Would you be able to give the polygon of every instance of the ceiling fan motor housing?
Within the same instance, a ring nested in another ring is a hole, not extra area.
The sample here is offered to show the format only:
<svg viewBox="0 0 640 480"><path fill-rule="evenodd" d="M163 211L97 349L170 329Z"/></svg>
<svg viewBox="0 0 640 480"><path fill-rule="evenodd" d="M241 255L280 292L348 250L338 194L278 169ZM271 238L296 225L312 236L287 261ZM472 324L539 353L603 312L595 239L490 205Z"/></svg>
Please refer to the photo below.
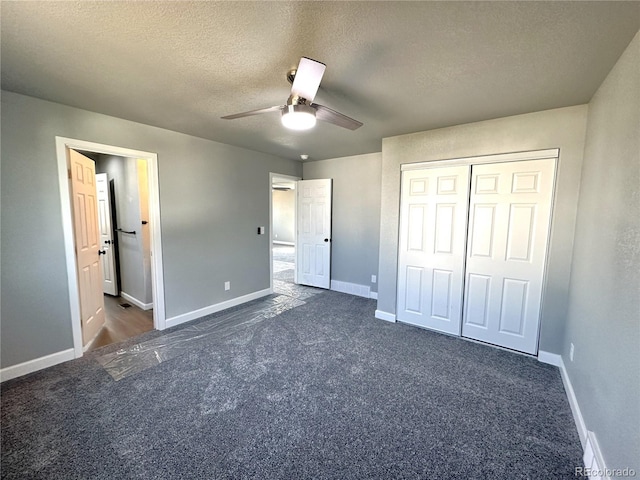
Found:
<svg viewBox="0 0 640 480"><path fill-rule="evenodd" d="M282 112L282 122L285 127L296 130L306 130L316 125L316 110L310 106L303 103L298 104L288 104L283 107Z"/></svg>

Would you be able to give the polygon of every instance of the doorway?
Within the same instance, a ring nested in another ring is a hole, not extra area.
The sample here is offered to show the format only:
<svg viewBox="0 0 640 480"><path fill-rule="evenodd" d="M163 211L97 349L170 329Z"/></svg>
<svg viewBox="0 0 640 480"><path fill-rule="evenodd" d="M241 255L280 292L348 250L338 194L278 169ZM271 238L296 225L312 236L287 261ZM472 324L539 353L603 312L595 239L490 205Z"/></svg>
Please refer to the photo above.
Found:
<svg viewBox="0 0 640 480"><path fill-rule="evenodd" d="M102 269L102 290L104 302L105 322L100 331L83 347L88 351L113 343L120 342L153 329L153 305L150 261L148 177L147 161L143 159L83 151L78 152L94 162L97 191L99 241L100 257Z"/></svg>
<svg viewBox="0 0 640 480"><path fill-rule="evenodd" d="M293 284L297 282L296 263L296 185L300 178L291 176L270 173L270 260L271 290L283 283Z"/></svg>
<svg viewBox="0 0 640 480"><path fill-rule="evenodd" d="M75 358L82 356L84 347L82 335L80 293L78 282L74 234L74 224L69 181L70 175L69 157L72 150L92 153L94 155L131 158L136 160L134 169L143 173L142 177L146 177L146 186L148 194L148 219L143 219L148 223L143 225L141 220L139 231L146 225L148 229L148 251L147 262L149 266L149 280L148 284L153 310L153 328L160 330L165 328L164 290L161 247L157 155L153 153L140 151L68 138L56 137L56 143L63 226L70 299L71 321ZM141 242L144 235L140 235Z"/></svg>

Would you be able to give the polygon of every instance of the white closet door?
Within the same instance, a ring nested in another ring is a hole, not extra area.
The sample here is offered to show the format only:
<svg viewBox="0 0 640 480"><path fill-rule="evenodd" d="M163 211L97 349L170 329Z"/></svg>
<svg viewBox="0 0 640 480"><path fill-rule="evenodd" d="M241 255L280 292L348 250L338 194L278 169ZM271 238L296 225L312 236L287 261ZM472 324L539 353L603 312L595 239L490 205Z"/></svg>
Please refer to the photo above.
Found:
<svg viewBox="0 0 640 480"><path fill-rule="evenodd" d="M297 231L296 244L297 258L296 262L297 274L297 281L301 284L328 289L330 288L332 202L332 179L316 179L314 180L301 180L296 182L297 198Z"/></svg>
<svg viewBox="0 0 640 480"><path fill-rule="evenodd" d="M468 198L469 166L457 166L404 171L402 177L399 255L398 302L397 320L460 336L462 306L463 280Z"/></svg>
<svg viewBox="0 0 640 480"><path fill-rule="evenodd" d="M555 169L555 159L545 159L494 164L474 165L472 171L467 252L464 321L462 331L463 336L527 353L534 354L537 350L540 311Z"/></svg>

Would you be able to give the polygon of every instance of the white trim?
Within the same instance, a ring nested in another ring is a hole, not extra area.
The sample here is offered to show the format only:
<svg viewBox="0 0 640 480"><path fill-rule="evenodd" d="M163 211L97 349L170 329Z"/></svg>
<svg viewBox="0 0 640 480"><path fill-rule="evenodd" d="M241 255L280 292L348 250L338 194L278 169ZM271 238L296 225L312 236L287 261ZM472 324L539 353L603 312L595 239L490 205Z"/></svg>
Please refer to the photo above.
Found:
<svg viewBox="0 0 640 480"><path fill-rule="evenodd" d="M538 351L538 360L542 363L549 364L558 367L562 364L562 357L559 355L544 351Z"/></svg>
<svg viewBox="0 0 640 480"><path fill-rule="evenodd" d="M369 298L378 300L378 292L375 292L371 291L370 293L370 297Z"/></svg>
<svg viewBox="0 0 640 480"><path fill-rule="evenodd" d="M257 299L261 298L272 293L272 288L261 290L239 297L234 298L217 304L212 305L196 310L182 314L166 319L166 328L170 328L205 316Z"/></svg>
<svg viewBox="0 0 640 480"><path fill-rule="evenodd" d="M76 358L75 351L72 347L69 349L65 350L38 358L22 363L5 368L0 370L0 382L2 382L53 366Z"/></svg>
<svg viewBox="0 0 640 480"><path fill-rule="evenodd" d="M293 242L275 241L274 239L273 244L276 245L294 246L295 246L295 243Z"/></svg>
<svg viewBox="0 0 640 480"><path fill-rule="evenodd" d="M269 175L269 238L270 238L269 247L270 285L270 293L273 293L273 247L274 243L285 243L283 242L275 242L273 238L273 201L272 186L275 179L289 180L295 182L301 180L301 177L287 175L270 172ZM294 203L294 232L297 232L297 200ZM294 250L294 283L297 283L297 269L295 266L297 255ZM295 242L286 244L293 245L295 249Z"/></svg>
<svg viewBox="0 0 640 480"><path fill-rule="evenodd" d="M583 461L585 465L592 472L597 474L588 476L591 479L596 479L609 480L608 470L594 432L588 430L583 417L572 385L561 355L543 351L539 351L538 356L538 360L543 363L553 365L559 368L566 395L570 406L583 450Z"/></svg>
<svg viewBox="0 0 640 480"><path fill-rule="evenodd" d="M587 431L585 422L580 409L574 390L562 359L561 358L560 370L562 379L570 406L578 432L581 443L584 447L586 440Z"/></svg>
<svg viewBox="0 0 640 480"><path fill-rule="evenodd" d="M538 355L538 359L540 362L550 364L556 366L560 369L561 376L565 390L573 416L582 446L585 447L587 435L587 431L584 419L581 413L576 396L563 361L562 357L559 355L543 351L539 351Z"/></svg>
<svg viewBox="0 0 640 480"><path fill-rule="evenodd" d="M129 302L133 304L139 308L143 310L149 310L153 309L153 303L150 303L146 304L134 297L130 295L123 291L121 291L120 296Z"/></svg>
<svg viewBox="0 0 640 480"><path fill-rule="evenodd" d="M396 318L395 314L390 313L379 310L375 310L375 318L391 322L396 322Z"/></svg>
<svg viewBox="0 0 640 480"><path fill-rule="evenodd" d="M445 166L478 164L511 162L527 160L534 160L559 157L559 148L550 149L531 151L496 154L480 156L438 160L415 163L407 163L401 165L401 171L405 171L428 168L435 168Z"/></svg>
<svg viewBox="0 0 640 480"><path fill-rule="evenodd" d="M77 277L73 222L68 174L68 149L75 149L120 156L139 158L147 161L149 189L149 209L151 224L151 266L154 315L154 328L162 331L165 327L165 311L163 270L160 219L160 203L158 181L158 167L157 154L153 153L56 136L55 138L57 159L59 188L68 283L70 314L75 358L83 356L83 347L80 314L80 304Z"/></svg>
<svg viewBox="0 0 640 480"><path fill-rule="evenodd" d="M330 290L353 295L367 298L371 298L370 295L370 288L369 286L334 280L330 280Z"/></svg>
<svg viewBox="0 0 640 480"><path fill-rule="evenodd" d="M605 465L604 459L594 432L588 430L584 448L583 461L586 467L589 468L589 478L592 480L611 480L609 475L610 471Z"/></svg>

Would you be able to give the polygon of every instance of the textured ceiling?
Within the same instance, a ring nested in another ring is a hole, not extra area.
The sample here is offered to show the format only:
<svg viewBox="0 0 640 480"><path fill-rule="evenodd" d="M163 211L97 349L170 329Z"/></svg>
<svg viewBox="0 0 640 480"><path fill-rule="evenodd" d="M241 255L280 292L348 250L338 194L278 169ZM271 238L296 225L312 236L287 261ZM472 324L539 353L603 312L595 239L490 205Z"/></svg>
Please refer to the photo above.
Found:
<svg viewBox="0 0 640 480"><path fill-rule="evenodd" d="M3 89L293 159L304 153L314 160L380 151L383 137L588 102L640 26L640 2L75 2L1 2L1 73ZM365 123L355 132L320 122L314 130L298 133L285 130L275 113L229 121L219 119L224 115L286 103L290 88L285 75L304 55L328 64L316 101Z"/></svg>

